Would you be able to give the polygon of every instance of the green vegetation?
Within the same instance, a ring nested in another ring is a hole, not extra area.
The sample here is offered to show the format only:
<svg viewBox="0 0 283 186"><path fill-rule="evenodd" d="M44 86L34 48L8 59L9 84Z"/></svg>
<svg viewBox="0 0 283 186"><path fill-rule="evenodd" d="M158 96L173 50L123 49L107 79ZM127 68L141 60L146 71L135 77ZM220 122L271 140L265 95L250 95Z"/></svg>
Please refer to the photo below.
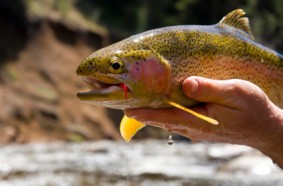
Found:
<svg viewBox="0 0 283 186"><path fill-rule="evenodd" d="M111 2L103 0L77 0L76 4L83 14L108 28L112 36L118 40L130 35L150 29L155 28L172 25L189 24L215 24L225 15L232 10L239 8L241 8L245 10L250 20L256 40L263 42L282 52L283 48L283 0L277 0L270 1L262 0L209 0L211 1L203 0L142 0L127 0L111 1Z"/></svg>
<svg viewBox="0 0 283 186"><path fill-rule="evenodd" d="M15 0L12 2L4 1L0 3L0 10L5 11L2 14L6 16L6 12L9 12L20 20L24 21L24 14L27 20L34 21L48 19L62 24L72 29L83 31L88 31L96 33L101 36L107 37L110 32L110 38L112 42L149 29L173 25L190 24L215 24L225 15L229 12L235 9L241 8L245 10L250 20L254 34L257 40L266 44L280 51L283 51L283 0L277 0L268 1L264 0L177 0L122 0L116 1L94 0Z"/></svg>

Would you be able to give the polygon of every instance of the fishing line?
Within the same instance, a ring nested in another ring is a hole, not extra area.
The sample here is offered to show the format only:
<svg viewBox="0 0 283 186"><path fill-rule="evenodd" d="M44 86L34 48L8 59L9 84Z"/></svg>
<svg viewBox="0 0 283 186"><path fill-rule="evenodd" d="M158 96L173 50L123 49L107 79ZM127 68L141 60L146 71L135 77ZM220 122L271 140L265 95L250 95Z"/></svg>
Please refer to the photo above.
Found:
<svg viewBox="0 0 283 186"><path fill-rule="evenodd" d="M124 185L129 186L130 186L130 176L129 173L130 175L129 160L129 149L128 145L130 144L126 143L126 150L125 154L126 162L126 184Z"/></svg>

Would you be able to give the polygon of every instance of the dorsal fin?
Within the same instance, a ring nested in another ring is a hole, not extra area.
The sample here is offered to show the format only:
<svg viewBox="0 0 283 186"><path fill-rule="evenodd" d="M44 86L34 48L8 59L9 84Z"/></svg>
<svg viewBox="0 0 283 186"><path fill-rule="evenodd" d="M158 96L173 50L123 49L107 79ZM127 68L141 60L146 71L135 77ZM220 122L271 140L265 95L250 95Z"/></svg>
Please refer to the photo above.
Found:
<svg viewBox="0 0 283 186"><path fill-rule="evenodd" d="M251 30L249 23L249 19L246 17L242 17L246 14L245 13L242 9L238 9L231 12L224 17L222 19L219 23L220 25L222 24L226 24L226 25L234 27L243 31L246 36L253 40L254 38L254 37Z"/></svg>

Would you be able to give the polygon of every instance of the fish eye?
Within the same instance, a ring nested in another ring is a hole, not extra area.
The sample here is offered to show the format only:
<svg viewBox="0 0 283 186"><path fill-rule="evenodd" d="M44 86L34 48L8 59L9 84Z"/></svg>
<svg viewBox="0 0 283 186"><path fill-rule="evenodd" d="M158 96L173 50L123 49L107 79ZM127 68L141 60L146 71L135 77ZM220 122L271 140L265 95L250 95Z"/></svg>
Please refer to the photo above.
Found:
<svg viewBox="0 0 283 186"><path fill-rule="evenodd" d="M110 61L110 71L114 73L118 73L122 71L124 65L122 61L117 57L113 57Z"/></svg>
<svg viewBox="0 0 283 186"><path fill-rule="evenodd" d="M121 63L115 62L113 64L112 62L112 67L115 71L116 70L120 69L121 65L119 64Z"/></svg>

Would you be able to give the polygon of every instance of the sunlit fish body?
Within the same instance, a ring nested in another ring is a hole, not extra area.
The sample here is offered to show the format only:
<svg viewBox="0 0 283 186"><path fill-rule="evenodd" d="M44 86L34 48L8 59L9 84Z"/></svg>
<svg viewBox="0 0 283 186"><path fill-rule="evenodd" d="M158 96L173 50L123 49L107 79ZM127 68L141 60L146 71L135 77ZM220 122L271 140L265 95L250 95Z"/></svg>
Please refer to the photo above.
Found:
<svg viewBox="0 0 283 186"><path fill-rule="evenodd" d="M109 46L101 49L93 53L82 62L77 69L77 74L91 87L91 91L76 94L79 99L98 105L118 109L127 109L144 107L153 108L177 107L191 113L192 111L186 108L197 104L197 102L186 97L182 92L181 85L184 79L190 76L200 76L208 78L224 80L225 79L242 79L247 80L257 85L262 88L272 101L283 109L283 59L282 55L254 41L250 28L248 18L244 17L244 11L239 9L231 12L221 20L218 24L207 26L175 26L162 28L148 31L131 37ZM132 119L124 118L121 124L121 133L125 140L129 141L136 132L145 125ZM213 124L218 124L218 122L212 119L193 112L192 114Z"/></svg>

